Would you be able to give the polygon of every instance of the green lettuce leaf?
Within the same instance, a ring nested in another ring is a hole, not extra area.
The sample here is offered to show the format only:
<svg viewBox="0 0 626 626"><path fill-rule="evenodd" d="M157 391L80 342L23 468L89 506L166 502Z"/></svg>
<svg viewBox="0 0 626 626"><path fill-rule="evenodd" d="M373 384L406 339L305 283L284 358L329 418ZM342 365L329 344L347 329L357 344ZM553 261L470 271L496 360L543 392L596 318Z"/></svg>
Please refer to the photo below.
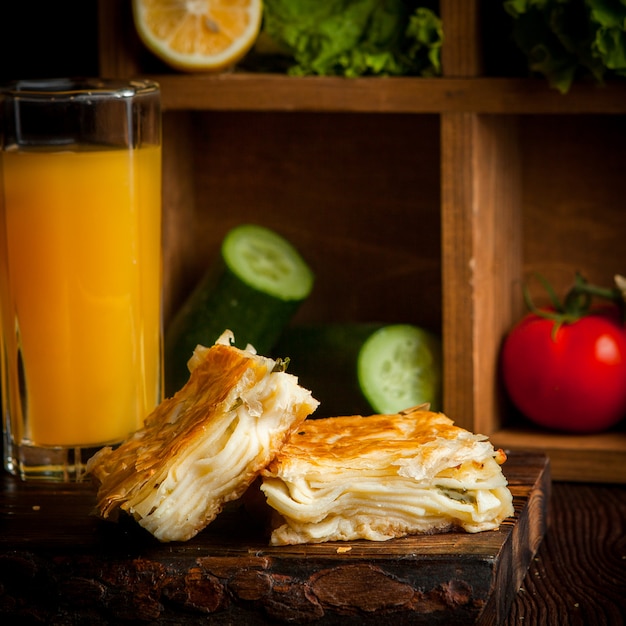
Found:
<svg viewBox="0 0 626 626"><path fill-rule="evenodd" d="M367 75L437 75L441 72L440 53L443 37L441 21L429 7L416 7L402 0L264 0L263 35L294 59L287 71L293 75L335 75L351 77Z"/></svg>
<svg viewBox="0 0 626 626"><path fill-rule="evenodd" d="M605 67L621 76L626 76L626 0L589 0L590 12L590 17L596 28L595 37L592 43L592 53Z"/></svg>
<svg viewBox="0 0 626 626"><path fill-rule="evenodd" d="M514 20L513 39L527 57L529 70L546 77L551 86L565 94L577 78L590 77L599 82L612 75L626 76L626 0L504 0L504 8Z"/></svg>

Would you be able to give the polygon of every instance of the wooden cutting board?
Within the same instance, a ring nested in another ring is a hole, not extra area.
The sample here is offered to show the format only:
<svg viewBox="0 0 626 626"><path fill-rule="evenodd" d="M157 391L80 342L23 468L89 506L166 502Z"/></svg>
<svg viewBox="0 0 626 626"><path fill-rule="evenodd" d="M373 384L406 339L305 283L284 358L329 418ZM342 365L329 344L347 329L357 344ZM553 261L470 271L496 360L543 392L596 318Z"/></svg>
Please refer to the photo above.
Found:
<svg viewBox="0 0 626 626"><path fill-rule="evenodd" d="M503 468L514 498L515 517L505 521L497 531L409 537L385 542L362 541L288 547L268 547L266 535L240 505L227 509L204 531L186 544L160 544L129 519L116 524L102 521L90 515L96 499L87 485L63 487L22 483L4 475L0 503L0 622L11 622L117 624L124 620L157 624L368 624L496 624L505 616L547 528L550 490L549 462L544 455L511 452Z"/></svg>

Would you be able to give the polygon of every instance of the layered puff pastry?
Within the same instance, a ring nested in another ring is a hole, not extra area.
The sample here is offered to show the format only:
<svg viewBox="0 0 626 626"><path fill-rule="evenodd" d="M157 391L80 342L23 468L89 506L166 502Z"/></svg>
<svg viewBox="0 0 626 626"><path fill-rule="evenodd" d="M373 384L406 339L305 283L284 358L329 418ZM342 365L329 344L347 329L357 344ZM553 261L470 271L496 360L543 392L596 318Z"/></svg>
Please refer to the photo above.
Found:
<svg viewBox="0 0 626 626"><path fill-rule="evenodd" d="M231 345L233 336L228 330L213 347L198 346L189 362L190 378L186 385L171 398L164 400L146 420L143 427L116 449L103 448L89 460L87 468L98 488L96 513L103 518L113 518L122 510L133 516L138 523L162 542L188 540L209 524L218 514L226 502L238 499L276 454L292 432L315 410L318 404L309 391L298 385L297 378L285 372L280 362L256 354L252 348L241 350Z"/></svg>
<svg viewBox="0 0 626 626"><path fill-rule="evenodd" d="M261 489L279 521L272 530L271 545L281 545L364 539L382 541L411 534L438 533L454 530L463 530L472 533L498 528L501 522L514 513L511 494L501 468L507 457L502 450L495 450L487 438L458 427L445 415L429 411L427 407L418 407L396 415L351 416L308 420L292 435L280 452L262 473Z"/></svg>

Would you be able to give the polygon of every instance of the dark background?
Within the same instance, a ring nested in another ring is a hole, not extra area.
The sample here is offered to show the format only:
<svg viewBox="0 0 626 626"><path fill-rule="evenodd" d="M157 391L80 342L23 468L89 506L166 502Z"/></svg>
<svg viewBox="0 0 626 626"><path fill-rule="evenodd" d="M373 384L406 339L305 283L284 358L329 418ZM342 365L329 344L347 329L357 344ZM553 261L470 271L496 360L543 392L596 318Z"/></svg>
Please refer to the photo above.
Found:
<svg viewBox="0 0 626 626"><path fill-rule="evenodd" d="M46 78L61 76L81 76L98 75L97 0L73 0L25 2L21 0L3 0L0 4L0 82L21 79Z"/></svg>

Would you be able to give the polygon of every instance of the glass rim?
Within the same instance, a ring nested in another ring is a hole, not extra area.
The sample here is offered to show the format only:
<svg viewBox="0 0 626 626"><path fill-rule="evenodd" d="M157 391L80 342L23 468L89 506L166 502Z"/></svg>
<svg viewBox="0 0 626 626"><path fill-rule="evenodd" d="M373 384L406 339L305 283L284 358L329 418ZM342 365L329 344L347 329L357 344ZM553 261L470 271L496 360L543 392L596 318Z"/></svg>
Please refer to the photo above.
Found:
<svg viewBox="0 0 626 626"><path fill-rule="evenodd" d="M72 77L66 78L27 79L15 80L0 86L0 95L18 98L26 98L35 100L52 98L69 100L84 98L115 97L121 99L159 93L160 87L156 81L149 79L117 79Z"/></svg>

